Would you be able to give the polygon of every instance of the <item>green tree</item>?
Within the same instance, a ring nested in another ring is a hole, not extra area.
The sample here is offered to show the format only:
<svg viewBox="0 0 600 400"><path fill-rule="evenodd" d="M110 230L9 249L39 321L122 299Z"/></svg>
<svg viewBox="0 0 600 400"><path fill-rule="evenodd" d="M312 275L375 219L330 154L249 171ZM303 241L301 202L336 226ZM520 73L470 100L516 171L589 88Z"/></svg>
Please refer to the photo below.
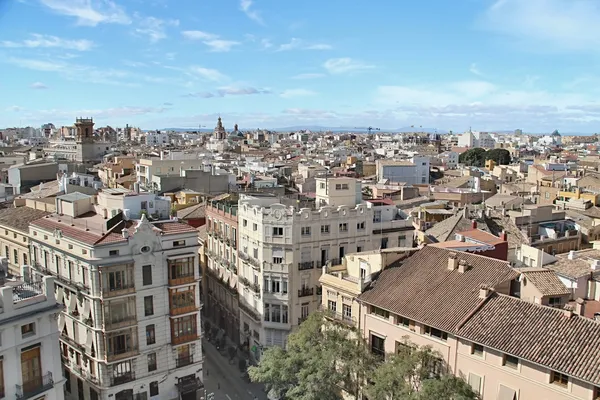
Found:
<svg viewBox="0 0 600 400"><path fill-rule="evenodd" d="M506 165L510 164L511 160L511 156L509 151L505 149L499 149L494 149L490 150L485 153L485 160L493 160L498 165Z"/></svg>
<svg viewBox="0 0 600 400"><path fill-rule="evenodd" d="M265 384L268 389L290 400L341 400L342 388L353 394L358 390L359 383L374 364L372 356L361 340L356 340L356 331L324 317L323 313L312 313L289 338L286 349L275 347L266 350L258 366L249 368L249 375L252 381Z"/></svg>
<svg viewBox="0 0 600 400"><path fill-rule="evenodd" d="M459 157L459 162L468 166L483 167L485 164L485 156L486 150L482 148L472 148L463 153Z"/></svg>
<svg viewBox="0 0 600 400"><path fill-rule="evenodd" d="M428 347L416 347L408 342L404 342L398 354L389 354L370 377L366 391L369 397L378 400L439 400L443 399L464 400L475 400L479 397L464 380L453 375L447 371L440 354Z"/></svg>

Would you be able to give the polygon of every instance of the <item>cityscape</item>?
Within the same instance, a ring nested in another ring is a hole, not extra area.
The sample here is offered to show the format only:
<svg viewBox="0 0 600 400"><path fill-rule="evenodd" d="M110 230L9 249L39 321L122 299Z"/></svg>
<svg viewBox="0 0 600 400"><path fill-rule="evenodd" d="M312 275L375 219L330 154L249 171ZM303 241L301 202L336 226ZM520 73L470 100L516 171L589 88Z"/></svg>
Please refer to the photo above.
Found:
<svg viewBox="0 0 600 400"><path fill-rule="evenodd" d="M0 400L599 400L600 388L600 108L595 91L593 37L600 5L583 0L482 1L467 5L428 0L419 5L397 4L373 5L307 1L301 6L269 0L228 0L221 3L184 0L31 0L0 4L0 111L0 241ZM413 35L405 50L415 53L409 59L387 51ZM431 19L435 27L419 28L410 15ZM357 31L347 28L369 18L371 26Z"/></svg>

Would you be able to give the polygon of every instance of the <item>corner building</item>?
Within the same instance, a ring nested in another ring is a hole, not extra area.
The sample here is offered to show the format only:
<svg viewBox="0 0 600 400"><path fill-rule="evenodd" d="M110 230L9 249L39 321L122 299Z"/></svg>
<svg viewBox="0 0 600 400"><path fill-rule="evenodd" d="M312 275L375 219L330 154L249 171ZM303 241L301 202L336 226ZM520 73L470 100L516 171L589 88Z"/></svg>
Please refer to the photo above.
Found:
<svg viewBox="0 0 600 400"><path fill-rule="evenodd" d="M188 225L170 220L148 220L145 213L133 215L130 210L104 210L90 197L65 195L57 198L57 208L62 214L53 214L32 222L30 228L32 260L37 271L55 277L56 300L65 306L58 320L66 399L95 400L195 399L203 389L199 290L198 245L196 230Z"/></svg>

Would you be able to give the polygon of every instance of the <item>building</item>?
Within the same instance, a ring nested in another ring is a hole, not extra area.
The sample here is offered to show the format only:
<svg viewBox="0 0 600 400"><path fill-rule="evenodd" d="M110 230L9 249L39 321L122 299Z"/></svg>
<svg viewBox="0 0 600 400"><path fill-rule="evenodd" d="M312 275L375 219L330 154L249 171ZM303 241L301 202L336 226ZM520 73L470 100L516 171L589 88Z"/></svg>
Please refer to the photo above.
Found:
<svg viewBox="0 0 600 400"><path fill-rule="evenodd" d="M56 208L59 212L32 222L29 229L33 262L37 271L55 278L57 301L65 306L59 318L60 346L65 373L67 399L129 400L147 398L195 400L197 391L202 390L202 357L200 336L198 250L197 232L194 227L172 220L165 220L143 212L143 198L107 194L103 204L95 204L93 197L74 193L56 197Z"/></svg>
<svg viewBox="0 0 600 400"><path fill-rule="evenodd" d="M204 298L207 306L205 310L206 316L220 328L224 330L226 335L235 343L240 344L240 311L238 301L238 244L239 240L238 233L238 196L234 194L224 194L216 197L207 203L205 211L207 222L206 230L208 234L206 251L207 261L203 276Z"/></svg>
<svg viewBox="0 0 600 400"><path fill-rule="evenodd" d="M377 175L378 181L385 180L391 183L398 182L404 182L409 185L422 184L429 184L430 180L430 162L429 157L414 157L409 161L402 161L382 159L376 161Z"/></svg>
<svg viewBox="0 0 600 400"><path fill-rule="evenodd" d="M466 132L459 136L458 141L458 147L478 148L493 149L495 146L496 142L490 134L486 132L474 132L470 130Z"/></svg>
<svg viewBox="0 0 600 400"><path fill-rule="evenodd" d="M59 334L57 320L62 308L56 301L54 291L54 278L42 276L32 271L27 266L23 266L21 274L24 280L6 280L2 270L0 290L0 336L2 345L0 351L0 398L23 400L28 399L62 400L64 380L60 361Z"/></svg>
<svg viewBox="0 0 600 400"><path fill-rule="evenodd" d="M254 359L259 359L262 347L275 346L284 346L291 330L319 307L321 291L319 280L323 265L339 265L346 254L390 247L412 245L414 229L410 220L395 219L398 212L394 205L395 213L376 204L356 202L359 185L354 178L317 178L316 208L301 208L294 200L292 206L286 199L241 195L238 208L239 239L237 273L242 343L248 346ZM390 211L389 216L383 211Z"/></svg>

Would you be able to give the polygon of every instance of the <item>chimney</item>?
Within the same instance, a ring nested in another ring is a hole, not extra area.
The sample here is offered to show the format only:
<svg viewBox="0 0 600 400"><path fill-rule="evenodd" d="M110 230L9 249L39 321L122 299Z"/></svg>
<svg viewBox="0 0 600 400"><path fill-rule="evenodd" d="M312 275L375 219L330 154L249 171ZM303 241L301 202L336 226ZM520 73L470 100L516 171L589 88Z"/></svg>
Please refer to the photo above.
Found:
<svg viewBox="0 0 600 400"><path fill-rule="evenodd" d="M469 267L468 263L464 260L460 260L458 264L458 271L459 273L463 273L467 271L469 268Z"/></svg>
<svg viewBox="0 0 600 400"><path fill-rule="evenodd" d="M570 260L574 260L576 257L575 251L574 250L570 250L568 254L568 259Z"/></svg>
<svg viewBox="0 0 600 400"><path fill-rule="evenodd" d="M566 306L565 304L563 311L563 315L567 318L571 318L573 315L573 308L574 308L571 304L567 304Z"/></svg>
<svg viewBox="0 0 600 400"><path fill-rule="evenodd" d="M122 232L122 236L124 239L128 239L129 237L129 231L127 229L123 229Z"/></svg>
<svg viewBox="0 0 600 400"><path fill-rule="evenodd" d="M477 229L477 221L475 220L473 220L471 226L472 229Z"/></svg>
<svg viewBox="0 0 600 400"><path fill-rule="evenodd" d="M469 215L468 208L465 204L465 206L463 210L463 216L464 218L468 218Z"/></svg>
<svg viewBox="0 0 600 400"><path fill-rule="evenodd" d="M504 230L503 230L500 235L500 240L507 242L507 232Z"/></svg>
<svg viewBox="0 0 600 400"><path fill-rule="evenodd" d="M448 270L452 271L458 268L459 261L456 253L453 252L449 254L448 263Z"/></svg>
<svg viewBox="0 0 600 400"><path fill-rule="evenodd" d="M585 305L585 300L581 298L577 298L576 301L574 313L577 315L582 316L584 315Z"/></svg>
<svg viewBox="0 0 600 400"><path fill-rule="evenodd" d="M486 285L481 285L479 291L479 298L481 299L485 299L489 296L491 291L489 287Z"/></svg>
<svg viewBox="0 0 600 400"><path fill-rule="evenodd" d="M600 260L592 260L591 265L591 269L592 271L596 271L600 269Z"/></svg>

